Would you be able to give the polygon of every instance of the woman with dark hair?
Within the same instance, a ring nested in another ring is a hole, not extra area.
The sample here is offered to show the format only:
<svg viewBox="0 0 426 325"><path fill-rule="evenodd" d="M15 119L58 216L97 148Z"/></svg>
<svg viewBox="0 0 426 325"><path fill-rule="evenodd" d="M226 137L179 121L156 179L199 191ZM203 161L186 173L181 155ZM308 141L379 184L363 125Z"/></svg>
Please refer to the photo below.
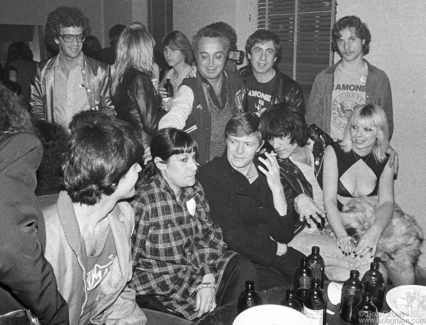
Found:
<svg viewBox="0 0 426 325"><path fill-rule="evenodd" d="M141 168L138 162L143 153L138 135L128 123L116 119L98 111L83 111L73 117L70 137L67 144L63 168L65 191L60 192L57 203L47 208L43 212L46 224L46 244L45 255L54 269L60 293L69 304L69 324L85 324L98 322L104 324L146 324L146 317L136 304L134 291L126 285L131 278L131 255L130 238L134 224L134 211L126 200L134 196L136 182Z"/></svg>
<svg viewBox="0 0 426 325"><path fill-rule="evenodd" d="M173 86L174 93L175 93L183 80L190 75L193 69L192 65L194 61L194 56L191 44L187 37L180 31L176 30L169 33L165 36L162 42L164 49L164 56L168 64L171 68L164 76L162 82L161 80L159 91L163 98L167 98L167 94L164 88L165 84L168 78ZM162 101L165 106L167 112L171 106L171 103Z"/></svg>
<svg viewBox="0 0 426 325"><path fill-rule="evenodd" d="M224 242L221 229L211 221L209 214L210 209L202 186L196 179L197 165L196 160L197 144L186 132L171 128L166 128L157 132L151 143L151 152L153 160L149 163L146 181L138 190L132 204L135 210L136 226L132 239L133 257L133 279L130 286L135 289L140 300L147 296L155 297L164 311L170 311L179 316L192 320L205 314L224 304L237 299L243 289L246 280L257 280L255 269L247 259L229 250Z"/></svg>
<svg viewBox="0 0 426 325"><path fill-rule="evenodd" d="M66 302L59 293L53 270L43 254L46 241L45 224L35 192L36 184L36 171L43 156L43 148L39 139L32 133L33 129L29 113L22 106L17 96L0 83L0 228L0 316L20 309L27 309L37 316L41 324L68 324L68 307Z"/></svg>
<svg viewBox="0 0 426 325"><path fill-rule="evenodd" d="M115 68L111 89L113 96L113 100L117 113L117 117L130 123L142 136L144 150L148 153L151 141L151 137L157 129L158 121L158 114L161 108L161 100L151 80L153 75L153 50L155 43L153 38L142 23L133 22L121 33L117 44Z"/></svg>

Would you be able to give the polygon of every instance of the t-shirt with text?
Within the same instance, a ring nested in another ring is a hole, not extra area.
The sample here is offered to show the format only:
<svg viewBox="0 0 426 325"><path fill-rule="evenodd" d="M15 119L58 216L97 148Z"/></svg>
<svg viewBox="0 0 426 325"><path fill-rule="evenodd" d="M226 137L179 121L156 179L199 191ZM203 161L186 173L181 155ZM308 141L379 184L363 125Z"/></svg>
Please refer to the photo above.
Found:
<svg viewBox="0 0 426 325"><path fill-rule="evenodd" d="M334 75L334 82L332 96L332 102L330 128L330 136L335 140L340 140L343 138L344 130L351 115L354 108L360 105L365 104L366 100L366 82L368 74L368 68L365 63L364 66L361 70L354 72L344 69L340 63L336 69Z"/></svg>

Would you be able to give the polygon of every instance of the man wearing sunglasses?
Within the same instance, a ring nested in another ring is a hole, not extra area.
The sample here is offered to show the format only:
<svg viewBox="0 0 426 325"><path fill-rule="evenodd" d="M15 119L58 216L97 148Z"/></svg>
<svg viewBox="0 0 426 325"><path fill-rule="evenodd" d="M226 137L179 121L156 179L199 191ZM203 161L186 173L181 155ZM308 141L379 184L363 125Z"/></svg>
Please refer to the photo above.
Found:
<svg viewBox="0 0 426 325"><path fill-rule="evenodd" d="M32 114L37 118L57 123L68 129L69 122L76 113L86 110L103 110L112 115L114 114L114 108L110 98L110 71L108 65L86 56L82 53L83 42L86 36L90 34L89 19L76 7L59 7L48 15L45 31L45 38L52 50L59 51L58 55L38 64L36 76L31 88L31 96Z"/></svg>

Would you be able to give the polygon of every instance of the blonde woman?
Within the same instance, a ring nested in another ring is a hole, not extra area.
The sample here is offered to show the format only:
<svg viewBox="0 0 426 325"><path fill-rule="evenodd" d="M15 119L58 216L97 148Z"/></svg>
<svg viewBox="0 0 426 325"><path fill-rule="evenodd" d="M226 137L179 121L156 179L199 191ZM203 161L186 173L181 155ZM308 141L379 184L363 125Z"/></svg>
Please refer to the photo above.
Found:
<svg viewBox="0 0 426 325"><path fill-rule="evenodd" d="M362 258L373 259L378 248L379 240L384 231L391 223L394 212L394 173L388 162L389 155L386 153L389 145L389 130L387 117L383 109L379 105L367 104L354 109L346 127L343 140L326 148L324 158L323 188L324 192L324 203L328 220L336 238L336 245L346 257L352 255L355 259ZM342 213L342 207L347 205L354 198L361 198L355 207L359 207L367 198L377 196L378 201L371 224L360 236L359 242L356 244L345 226L350 222L348 213ZM411 260L396 260L400 257L392 252L393 257L385 264L386 268L381 268L381 272L387 273L394 284L415 284L415 270ZM403 233L402 227L397 236L401 237ZM396 241L396 237L388 239Z"/></svg>
<svg viewBox="0 0 426 325"><path fill-rule="evenodd" d="M149 150L151 139L157 128L158 120L158 113L161 108L161 97L157 92L151 80L154 72L153 50L155 43L153 38L142 23L132 22L121 34L117 44L115 68L112 83L112 87L113 100L117 114L117 117L128 122L142 134L142 138L144 149Z"/></svg>

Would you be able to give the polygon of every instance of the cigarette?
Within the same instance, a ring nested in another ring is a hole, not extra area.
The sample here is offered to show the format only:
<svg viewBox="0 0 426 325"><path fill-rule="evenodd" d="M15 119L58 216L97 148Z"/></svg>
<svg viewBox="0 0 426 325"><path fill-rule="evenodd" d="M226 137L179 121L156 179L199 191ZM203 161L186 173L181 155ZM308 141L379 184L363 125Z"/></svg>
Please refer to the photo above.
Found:
<svg viewBox="0 0 426 325"><path fill-rule="evenodd" d="M269 154L273 156L277 156L277 153L275 152L270 152Z"/></svg>
<svg viewBox="0 0 426 325"><path fill-rule="evenodd" d="M332 311L328 309L327 308L326 312L331 315L332 315L336 314Z"/></svg>

